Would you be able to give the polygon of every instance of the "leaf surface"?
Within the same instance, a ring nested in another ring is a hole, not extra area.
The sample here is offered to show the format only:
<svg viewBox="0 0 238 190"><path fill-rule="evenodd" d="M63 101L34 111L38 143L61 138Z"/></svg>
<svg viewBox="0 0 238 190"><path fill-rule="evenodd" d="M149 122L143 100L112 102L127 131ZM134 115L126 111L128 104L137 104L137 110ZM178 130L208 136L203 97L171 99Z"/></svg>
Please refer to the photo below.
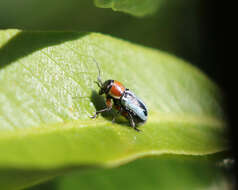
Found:
<svg viewBox="0 0 238 190"><path fill-rule="evenodd" d="M144 47L98 33L58 32L27 32L16 30L1 30L0 35L0 174L5 177L0 180L0 184L9 182L12 188L17 187L25 187L63 173L73 167L89 166L108 167L116 166L143 156L164 154L179 155L205 155L227 150L228 146L225 127L225 116L222 104L222 95L220 89L207 77L200 71L182 60L160 51ZM114 123L110 122L112 114L106 114L94 120L89 118L95 111L104 107L105 103L104 97L97 95L98 87L94 82L97 78L98 72L93 59L97 60L102 71L102 79L114 79L120 81L146 103L149 111L148 122L140 127L140 133L130 128L128 122L120 118ZM18 176L15 181L11 177Z"/></svg>

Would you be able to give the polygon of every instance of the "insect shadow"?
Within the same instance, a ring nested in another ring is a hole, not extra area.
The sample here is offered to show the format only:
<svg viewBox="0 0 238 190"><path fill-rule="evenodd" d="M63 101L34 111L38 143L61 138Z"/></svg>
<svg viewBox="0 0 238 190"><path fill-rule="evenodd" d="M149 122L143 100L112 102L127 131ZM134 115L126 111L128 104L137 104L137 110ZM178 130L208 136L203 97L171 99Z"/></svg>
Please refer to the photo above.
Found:
<svg viewBox="0 0 238 190"><path fill-rule="evenodd" d="M123 117L119 115L118 115L116 110L112 109L111 111L104 112L100 114L102 117L109 121L112 121L115 116L115 123L127 126L130 126L128 121ZM90 99L94 106L96 110L100 110L106 107L105 100L104 96L100 95L94 90L93 89L91 95ZM92 115L94 114L93 112Z"/></svg>

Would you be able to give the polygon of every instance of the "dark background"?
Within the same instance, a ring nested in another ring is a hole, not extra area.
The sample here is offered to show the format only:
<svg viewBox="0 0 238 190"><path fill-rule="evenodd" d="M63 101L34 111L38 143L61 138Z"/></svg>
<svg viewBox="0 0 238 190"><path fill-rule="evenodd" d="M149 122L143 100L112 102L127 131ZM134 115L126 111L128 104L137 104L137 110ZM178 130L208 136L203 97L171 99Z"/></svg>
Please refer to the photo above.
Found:
<svg viewBox="0 0 238 190"><path fill-rule="evenodd" d="M237 121L237 109L236 109L238 105L237 100L238 95L236 85L236 79L237 73L235 57L236 53L235 42L235 23L237 22L234 15L236 11L234 3L232 1L228 1L224 3L223 1L203 1L204 15L202 17L206 27L206 32L207 36L206 45L207 48L211 47L213 49L213 53L211 55L211 67L217 65L217 67L214 71L214 79L222 89L224 93L225 99L225 107L227 115L229 134L230 135L232 151L231 152L231 157L235 159L234 165L230 172L235 173L236 179L236 184L235 189L237 189L237 170L238 172L237 161L238 156L237 151L237 145L238 133L236 121ZM212 69L208 73L212 72Z"/></svg>

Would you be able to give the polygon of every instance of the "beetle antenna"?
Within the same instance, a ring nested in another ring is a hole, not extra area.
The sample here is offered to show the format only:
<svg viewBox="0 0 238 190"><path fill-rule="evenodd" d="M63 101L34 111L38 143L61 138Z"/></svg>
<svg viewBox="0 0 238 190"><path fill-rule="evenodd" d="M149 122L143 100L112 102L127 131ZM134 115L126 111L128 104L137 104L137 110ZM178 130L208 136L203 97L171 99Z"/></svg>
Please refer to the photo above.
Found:
<svg viewBox="0 0 238 190"><path fill-rule="evenodd" d="M97 82L96 80L95 82L100 88L102 86L101 73L100 67L99 66L96 60L93 58L93 59L97 66L98 72Z"/></svg>

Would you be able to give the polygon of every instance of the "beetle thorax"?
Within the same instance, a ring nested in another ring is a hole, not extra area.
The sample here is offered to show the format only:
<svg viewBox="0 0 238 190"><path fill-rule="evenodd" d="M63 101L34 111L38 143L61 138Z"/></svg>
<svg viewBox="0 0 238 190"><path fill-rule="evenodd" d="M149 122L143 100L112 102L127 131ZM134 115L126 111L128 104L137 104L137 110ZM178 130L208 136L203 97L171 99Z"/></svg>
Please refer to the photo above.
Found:
<svg viewBox="0 0 238 190"><path fill-rule="evenodd" d="M125 87L118 81L114 80L114 82L112 84L111 88L109 92L109 95L116 99L120 99L120 98L123 94L125 90Z"/></svg>

